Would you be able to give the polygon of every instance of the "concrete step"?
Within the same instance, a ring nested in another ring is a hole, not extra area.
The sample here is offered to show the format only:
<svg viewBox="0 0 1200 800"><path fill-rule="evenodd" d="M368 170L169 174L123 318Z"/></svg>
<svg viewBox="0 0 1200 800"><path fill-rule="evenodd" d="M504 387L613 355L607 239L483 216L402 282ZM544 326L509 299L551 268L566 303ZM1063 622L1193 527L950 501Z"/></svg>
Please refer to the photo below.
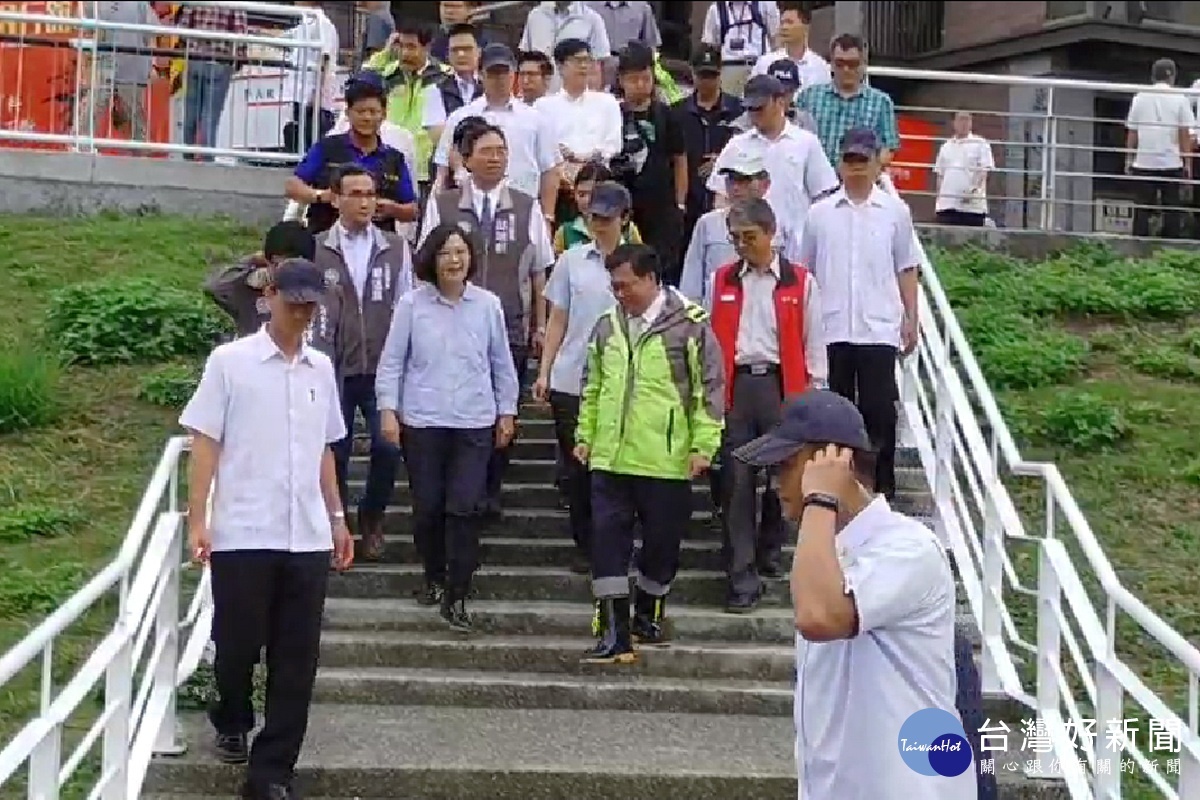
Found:
<svg viewBox="0 0 1200 800"><path fill-rule="evenodd" d="M481 538L481 563L493 566L516 566L567 567L577 556L577 549L573 541L567 538L513 538L497 535ZM685 569L719 570L724 568L721 543L716 539L684 541L681 550L681 567ZM412 535L407 535L385 536L385 545L381 560L382 563L420 564ZM784 549L789 554L794 549L790 546Z"/></svg>
<svg viewBox="0 0 1200 800"><path fill-rule="evenodd" d="M431 706L348 705L317 703L314 707L297 775L297 788L307 797L324 800L392 798L396 800L529 800L533 799L612 800L621 796L662 800L794 800L797 796L793 750L793 722L786 716L764 716L521 708L490 709ZM182 756L157 758L148 773L142 800L214 800L237 795L244 769L218 763L213 755L211 733L201 713L183 717L182 733L189 750ZM1011 773L999 774L1000 800L1071 800L1060 782L1032 781Z"/></svg>
<svg viewBox="0 0 1200 800"><path fill-rule="evenodd" d="M580 663L581 656L595 643L585 630L575 637L515 636L465 636L448 631L411 633L376 631L325 631L321 640L321 666L341 668L366 667L481 670L503 673L516 672L561 673L599 677L618 669L629 674L663 678L774 681L790 687L795 675L794 650L791 645L715 642L676 642L667 647L641 648L637 664L617 667Z"/></svg>
<svg viewBox="0 0 1200 800"><path fill-rule="evenodd" d="M569 535L568 512L560 508L508 508L502 520L486 526L481 533L482 537L499 536L511 538L557 538ZM712 513L707 504L693 510L687 536L688 539L718 539L722 536L719 526L714 523ZM412 535L412 508L407 505L391 505L385 511L384 525L386 534L399 535ZM928 495L902 494L893 506L896 510L932 524L929 520L932 512L932 500Z"/></svg>
<svg viewBox="0 0 1200 800"><path fill-rule="evenodd" d="M517 600L560 601L586 603L592 600L589 576L576 574L565 568L545 567L502 567L485 565L476 573L472 589L473 598L479 600ZM347 573L331 576L328 591L329 597L368 598L409 598L423 585L423 570L415 565L372 565L357 566ZM726 600L726 577L723 572L704 570L684 570L679 572L671 590L670 607L681 605L702 605L722 607ZM769 583L762 605L779 606L789 602L786 580Z"/></svg>
<svg viewBox="0 0 1200 800"><path fill-rule="evenodd" d="M524 708L674 712L678 713L789 716L793 709L793 692L790 684L736 680L686 680L675 677L659 678L628 674L586 675L576 676L529 672L495 672L438 668L434 669L344 668L322 668L317 675L316 702L492 708Z"/></svg>
<svg viewBox="0 0 1200 800"><path fill-rule="evenodd" d="M673 638L682 642L708 641L791 645L795 637L792 610L786 607L763 607L750 614L728 614L720 609L671 604L668 610L668 620ZM476 600L469 605L478 634L511 637L528 636L574 637L587 634L594 611L590 602ZM326 603L324 617L326 631L444 632L446 626L435 608L421 607L409 598L379 598L361 599L331 596Z"/></svg>
<svg viewBox="0 0 1200 800"><path fill-rule="evenodd" d="M522 800L569 797L573 800L609 800L620 797L653 797L659 800L795 800L797 792L793 759L793 723L787 716L752 716L543 709L495 709L315 704L298 772L297 786L305 796L437 800ZM157 759L144 786L147 793L171 793L184 787L195 795L236 796L243 769L216 763L203 716L188 716L184 733L191 746L183 757Z"/></svg>

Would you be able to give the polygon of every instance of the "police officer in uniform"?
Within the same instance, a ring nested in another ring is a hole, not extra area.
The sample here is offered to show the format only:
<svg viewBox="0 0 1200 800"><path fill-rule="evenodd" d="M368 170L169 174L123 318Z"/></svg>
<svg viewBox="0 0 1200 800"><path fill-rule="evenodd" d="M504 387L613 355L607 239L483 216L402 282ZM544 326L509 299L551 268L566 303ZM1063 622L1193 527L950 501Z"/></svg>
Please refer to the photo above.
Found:
<svg viewBox="0 0 1200 800"><path fill-rule="evenodd" d="M312 146L285 185L285 193L291 199L308 206L307 223L314 236L331 228L338 216L332 204L331 180L337 168L354 164L376 175L378 203L375 224L386 231L395 232L397 223L417 220L417 201L410 168L401 153L383 142L379 133L386 110L386 98L381 78L375 73L364 72L348 81L345 93L346 113L351 125L349 132L326 136Z"/></svg>

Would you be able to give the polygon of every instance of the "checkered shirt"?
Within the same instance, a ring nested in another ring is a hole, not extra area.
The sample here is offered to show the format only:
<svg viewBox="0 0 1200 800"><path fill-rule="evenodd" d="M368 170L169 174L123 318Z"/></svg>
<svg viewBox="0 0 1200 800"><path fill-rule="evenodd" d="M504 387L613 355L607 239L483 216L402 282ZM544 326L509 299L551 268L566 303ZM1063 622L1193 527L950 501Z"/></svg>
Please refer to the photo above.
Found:
<svg viewBox="0 0 1200 800"><path fill-rule="evenodd" d="M248 34L247 16L245 11L225 8L218 6L200 6L184 3L176 18L176 26L194 30L217 31L239 34ZM184 37L187 41L187 51L190 56L199 56L224 60L245 60L247 53L245 43L235 44L230 42L210 39L201 40Z"/></svg>
<svg viewBox="0 0 1200 800"><path fill-rule="evenodd" d="M895 152L900 146L900 140L893 101L886 93L878 89L864 85L858 93L848 98L841 96L832 83L812 86L802 91L796 105L802 110L809 112L815 121L816 133L827 156L832 164L839 163L842 138L847 130L858 127L870 128L876 133L882 147Z"/></svg>

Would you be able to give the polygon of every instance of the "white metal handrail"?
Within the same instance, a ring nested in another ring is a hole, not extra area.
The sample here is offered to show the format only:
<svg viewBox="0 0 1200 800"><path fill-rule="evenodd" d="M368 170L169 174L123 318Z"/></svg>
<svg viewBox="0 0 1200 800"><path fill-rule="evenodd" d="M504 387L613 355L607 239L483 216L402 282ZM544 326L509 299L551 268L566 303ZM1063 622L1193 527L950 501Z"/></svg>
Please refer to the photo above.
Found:
<svg viewBox="0 0 1200 800"><path fill-rule="evenodd" d="M1074 799L1116 800L1121 797L1122 760L1130 759L1144 778L1168 798L1190 800L1200 796L1200 652L1122 585L1055 464L1023 459L932 266L918 240L922 264L918 348L901 366L903 419L913 436L936 505L938 530L952 552L983 641L982 678L985 692L1003 692L1028 706L1052 747L1058 769L1027 769L1031 774L1064 779ZM1117 612L1127 615L1189 675L1187 719L1167 704L1117 655ZM1002 479L1007 475L1036 477L1044 483L1046 522L1040 534L1029 533ZM1126 694L1142 708L1151 729L1165 733L1176 768L1176 785L1138 743L1123 710ZM1036 639L1028 643L1014 622L1008 596L1035 602ZM1036 587L1023 584L1012 549L1032 546L1038 554ZM1103 619L1092 603L1072 550L1081 553L1103 596ZM1033 688L1027 688L1020 669L1032 661L1036 668ZM1104 727L1111 721L1121 721L1119 730ZM1094 737L1079 736L1090 727Z"/></svg>
<svg viewBox="0 0 1200 800"><path fill-rule="evenodd" d="M0 751L0 786L6 783L25 766L26 794L32 800L55 800L99 746L100 774L87 789L88 800L131 800L138 796L153 754L176 752L176 690L196 668L209 637L211 614L208 570L203 571L182 620L184 528L178 502L180 465L188 447L187 436L169 439L116 558L0 659L0 686L41 660L41 710ZM56 694L51 673L56 639L87 614L104 612L97 604L116 590L120 604L113 620L81 666ZM102 685L104 705L77 743L66 753L65 724Z"/></svg>

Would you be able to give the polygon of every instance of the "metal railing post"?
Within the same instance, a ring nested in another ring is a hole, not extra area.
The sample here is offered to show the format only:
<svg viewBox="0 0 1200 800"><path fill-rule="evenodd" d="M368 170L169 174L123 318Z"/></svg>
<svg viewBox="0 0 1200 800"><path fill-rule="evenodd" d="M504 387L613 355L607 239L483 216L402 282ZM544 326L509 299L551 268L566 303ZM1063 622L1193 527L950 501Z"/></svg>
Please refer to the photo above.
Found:
<svg viewBox="0 0 1200 800"><path fill-rule="evenodd" d="M1058 718L1061 705L1060 691L1056 675L1056 668L1060 663L1062 634L1060 630L1058 616L1061 609L1061 587L1051 559L1047 551L1047 544L1040 546L1036 618L1037 629L1036 686L1037 709L1035 717L1048 723ZM1056 777L1049 773L1049 766L1037 759L1038 768L1024 770L1028 777Z"/></svg>
<svg viewBox="0 0 1200 800"><path fill-rule="evenodd" d="M1045 231L1055 230L1054 190L1056 149L1055 140L1057 128L1054 112L1055 89L1052 85L1046 88L1046 108L1043 121L1042 174L1040 190L1040 228Z"/></svg>
<svg viewBox="0 0 1200 800"><path fill-rule="evenodd" d="M126 795L132 727L133 685L133 665L132 661L133 635L127 628L127 634L118 654L107 669L105 684L105 706L118 706L107 722L103 733L102 774L111 776L102 793L102 800L128 800ZM135 627L137 623L123 618L117 621L117 626L125 626L131 622Z"/></svg>
<svg viewBox="0 0 1200 800"><path fill-rule="evenodd" d="M155 624L155 637L166 637L162 656L155 668L155 689L166 691L168 696L160 726L156 735L153 752L159 755L180 755L187 749L178 736L176 675L178 671L181 651L180 629L181 560L179 556L183 548L183 527L181 517L176 516L172 541L162 578L166 584L157 613Z"/></svg>
<svg viewBox="0 0 1200 800"><path fill-rule="evenodd" d="M1096 768L1094 772L1092 789L1095 800L1121 800L1121 750L1112 751L1106 747L1106 725L1109 720L1121 720L1123 716L1123 689L1118 678L1108 666L1107 659L1114 658L1110 631L1109 651L1104 658L1097 659L1095 667L1095 678L1097 699L1096 708L1096 735L1092 741Z"/></svg>
<svg viewBox="0 0 1200 800"><path fill-rule="evenodd" d="M949 543L950 539L947 527L946 516L954 513L952 499L953 451L953 406L949 390L947 372L953 369L951 343L948 333L943 330L943 357L936 367L934 441L935 467L933 491L936 514L937 533L943 543Z"/></svg>
<svg viewBox="0 0 1200 800"><path fill-rule="evenodd" d="M59 773L61 766L62 744L62 724L55 725L36 746L29 757L27 772L27 800L58 800L60 794Z"/></svg>

